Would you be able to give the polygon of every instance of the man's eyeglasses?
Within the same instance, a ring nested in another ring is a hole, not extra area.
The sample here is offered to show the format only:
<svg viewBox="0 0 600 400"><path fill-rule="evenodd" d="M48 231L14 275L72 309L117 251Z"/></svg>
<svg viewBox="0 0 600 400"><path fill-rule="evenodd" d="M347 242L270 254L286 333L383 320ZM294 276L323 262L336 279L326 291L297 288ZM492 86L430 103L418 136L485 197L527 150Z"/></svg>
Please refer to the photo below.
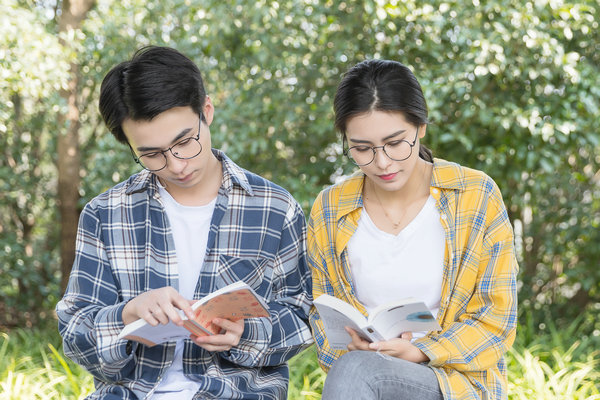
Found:
<svg viewBox="0 0 600 400"><path fill-rule="evenodd" d="M411 143L404 139L391 141L382 146L377 146L359 145L353 146L344 151L344 155L351 159L357 166L364 166L369 164L374 160L377 149L381 148L387 157L395 161L402 161L407 159L412 155L412 150L416 143L419 131L419 127L417 127L415 138L412 143Z"/></svg>
<svg viewBox="0 0 600 400"><path fill-rule="evenodd" d="M150 171L155 172L162 170L167 166L167 157L166 152L170 152L175 158L182 159L190 159L199 155L202 150L202 146L200 142L200 131L202 119L202 115L200 115L198 130L198 134L195 136L186 138L176 143L172 146L164 150L156 151L143 154L137 157L130 145L130 148L135 162L139 164L144 168Z"/></svg>

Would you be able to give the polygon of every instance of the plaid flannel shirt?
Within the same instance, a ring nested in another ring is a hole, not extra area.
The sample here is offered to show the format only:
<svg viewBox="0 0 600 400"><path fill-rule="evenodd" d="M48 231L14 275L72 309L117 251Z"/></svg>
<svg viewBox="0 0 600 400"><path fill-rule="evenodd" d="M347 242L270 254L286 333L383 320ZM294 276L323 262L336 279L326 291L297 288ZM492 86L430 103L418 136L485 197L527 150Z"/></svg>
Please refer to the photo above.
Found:
<svg viewBox="0 0 600 400"><path fill-rule="evenodd" d="M208 352L186 339L183 354L183 373L201 384L195 398L260 399L281 399L286 397L289 372L286 361L312 343L307 317L311 305L310 274L305 257L305 220L301 208L288 192L276 185L237 166L220 151L212 150L222 163L223 177L212 218L206 254L194 298L199 299L228 284L242 279L269 303L270 318L248 318L239 345L226 352ZM156 176L143 170L90 201L81 213L76 244L76 256L66 293L56 308L65 354L93 374L97 390L89 398L147 398L172 362L175 342L150 347L116 338L124 325L120 314L127 301L146 291L167 286L178 288L178 266L172 233L157 188Z"/></svg>
<svg viewBox="0 0 600 400"><path fill-rule="evenodd" d="M499 189L492 179L480 172L437 159L434 164L430 193L435 199L445 233L446 244L440 309L437 318L443 330L439 332L432 332L414 342L430 359L429 365L436 374L445 399L507 399L506 367L504 355L514 341L517 318L516 279L518 268L515 256L513 233ZM345 181L321 192L314 204L309 220L307 236L307 254L313 277L313 298L325 293L344 299L366 315L366 310L356 297L351 277L346 245L357 227L363 205L362 192L364 174L357 173ZM318 351L320 365L327 371L343 352L330 349L319 315L313 306L310 315L310 321Z"/></svg>

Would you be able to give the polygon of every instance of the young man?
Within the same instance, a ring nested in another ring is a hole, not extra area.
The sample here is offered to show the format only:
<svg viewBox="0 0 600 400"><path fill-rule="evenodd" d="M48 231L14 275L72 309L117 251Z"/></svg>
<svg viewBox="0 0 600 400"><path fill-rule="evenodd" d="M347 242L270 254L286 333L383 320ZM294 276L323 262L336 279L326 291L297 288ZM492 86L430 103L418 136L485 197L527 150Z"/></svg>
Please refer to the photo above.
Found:
<svg viewBox="0 0 600 400"><path fill-rule="evenodd" d="M216 111L205 91L200 72L194 63L176 50L163 47L147 47L137 52L131 60L117 65L106 76L101 86L100 111L112 135L130 147L133 158L145 169L88 202L80 217L75 260L67 291L56 307L65 354L92 372L97 390L89 398L151 399L282 399L286 398L288 378L287 360L307 347L312 339L306 320L310 306L310 276L305 259L305 220L301 208L288 192L272 183L237 166L224 153L211 148L210 126ZM269 302L270 318L253 318L240 321L214 320L222 329L222 334L167 343L152 347L116 338L124 325L141 318L151 324L182 323L178 308L190 316L193 301L238 280L244 280Z"/></svg>

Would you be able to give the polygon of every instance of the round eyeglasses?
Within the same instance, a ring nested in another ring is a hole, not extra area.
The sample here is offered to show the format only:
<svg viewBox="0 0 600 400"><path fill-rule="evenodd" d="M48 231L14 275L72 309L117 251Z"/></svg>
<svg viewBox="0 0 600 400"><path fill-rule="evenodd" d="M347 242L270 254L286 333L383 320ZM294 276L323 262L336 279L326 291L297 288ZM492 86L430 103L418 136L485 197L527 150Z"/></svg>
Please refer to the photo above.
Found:
<svg viewBox="0 0 600 400"><path fill-rule="evenodd" d="M167 152L170 152L175 158L182 159L190 159L199 155L202 150L202 146L200 142L200 132L202 116L200 116L197 135L183 139L172 146L164 150L156 151L143 154L137 157L130 145L130 148L135 162L139 164L144 168L152 172L156 172L164 169L167 165Z"/></svg>
<svg viewBox="0 0 600 400"><path fill-rule="evenodd" d="M358 166L364 166L370 164L375 158L377 148L378 149L382 149L385 155L392 160L397 161L402 161L407 159L412 155L412 150L416 143L419 131L419 127L417 127L415 138L412 143L411 143L404 139L391 141L381 146L356 145L351 147L344 151L344 155L354 162Z"/></svg>

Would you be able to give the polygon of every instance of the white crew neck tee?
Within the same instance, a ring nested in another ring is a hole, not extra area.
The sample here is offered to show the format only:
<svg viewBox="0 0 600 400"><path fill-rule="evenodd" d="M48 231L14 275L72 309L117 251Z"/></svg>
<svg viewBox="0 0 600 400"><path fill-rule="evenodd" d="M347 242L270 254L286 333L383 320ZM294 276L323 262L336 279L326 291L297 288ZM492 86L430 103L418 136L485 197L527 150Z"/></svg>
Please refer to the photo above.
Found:
<svg viewBox="0 0 600 400"><path fill-rule="evenodd" d="M414 297L425 302L436 318L440 306L445 244L445 233L440 221L440 214L435 205L435 199L430 195L424 206L414 219L400 232L396 235L382 231L373 222L363 207L357 229L348 243L348 254L353 283L357 298L369 312L379 305L408 297ZM413 333L413 338L422 337L424 333Z"/></svg>
<svg viewBox="0 0 600 400"><path fill-rule="evenodd" d="M193 299L207 248L210 225L216 202L216 198L206 205L200 206L184 206L178 203L168 192L165 188L159 185L159 191L172 231L177 256L179 277L178 281L179 287L178 291L185 299ZM183 372L182 356L184 344L184 340L177 340L173 362L162 377L151 398L159 400L192 398L197 391L200 384L186 377Z"/></svg>

